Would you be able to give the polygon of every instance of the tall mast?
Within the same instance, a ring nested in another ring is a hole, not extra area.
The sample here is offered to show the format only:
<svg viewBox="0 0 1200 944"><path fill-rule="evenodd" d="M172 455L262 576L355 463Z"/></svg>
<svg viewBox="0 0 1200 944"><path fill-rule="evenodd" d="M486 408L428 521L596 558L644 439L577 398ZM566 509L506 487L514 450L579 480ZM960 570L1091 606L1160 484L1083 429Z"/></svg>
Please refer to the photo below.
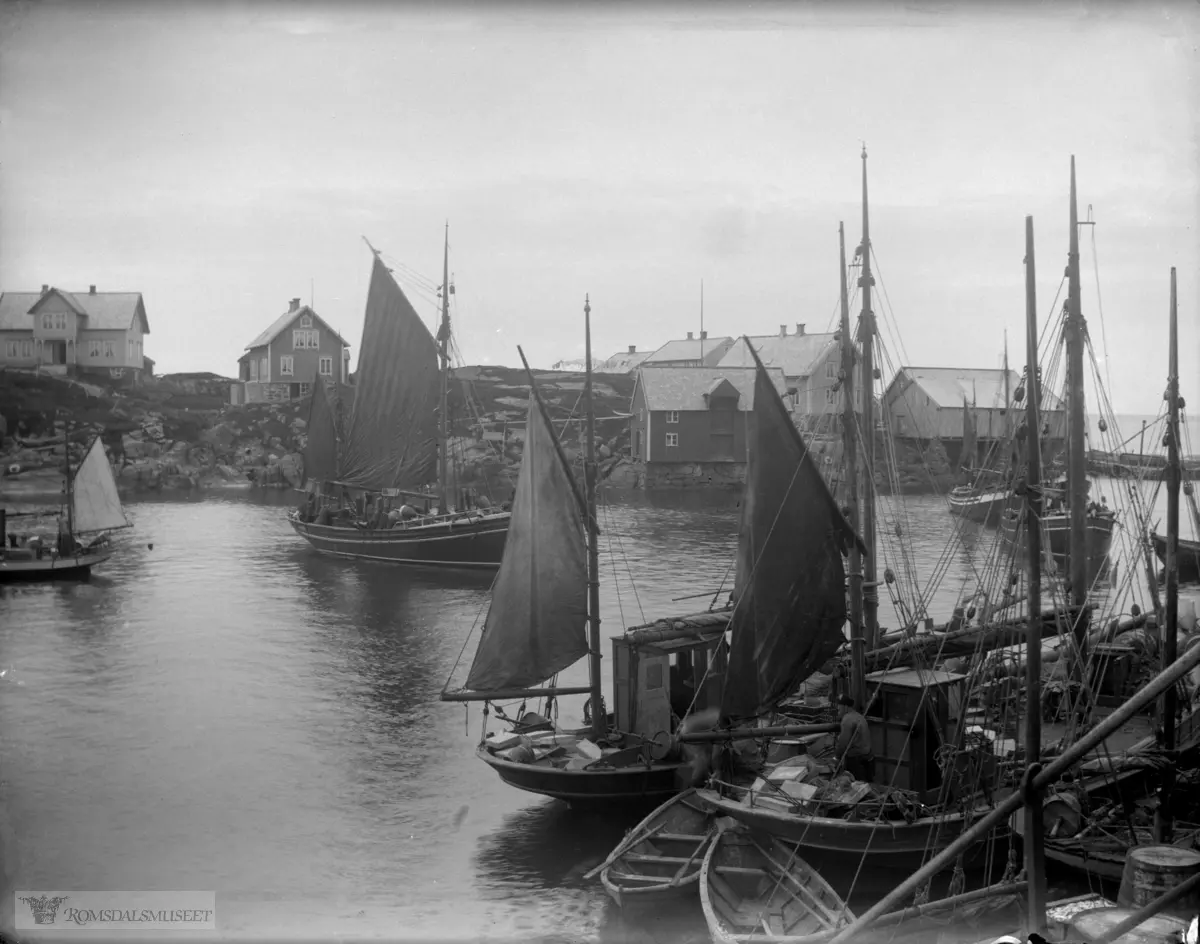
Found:
<svg viewBox="0 0 1200 944"><path fill-rule="evenodd" d="M589 678L591 689L591 721L593 738L601 738L605 733L606 725L605 713L602 709L599 595L598 535L594 523L596 519L596 475L590 327L590 298L585 294L585 408L586 412L585 479L585 498L587 514L588 552Z"/></svg>
<svg viewBox="0 0 1200 944"><path fill-rule="evenodd" d="M69 440L70 430L69 417L63 422L64 440L65 486L66 500L66 509L68 532L73 535L73 487L69 449Z"/></svg>
<svg viewBox="0 0 1200 944"><path fill-rule="evenodd" d="M704 325L704 304L703 281L701 279L700 288L700 365L704 367L704 344L705 340Z"/></svg>
<svg viewBox="0 0 1200 944"><path fill-rule="evenodd" d="M1007 440L1009 432L1009 416L1011 408L1011 397L1007 337L1007 329L1004 329L1004 338L1003 376L1004 392L1004 399L1002 416L1003 420L1003 429L1002 436Z"/></svg>
<svg viewBox="0 0 1200 944"><path fill-rule="evenodd" d="M1167 461L1167 528L1165 558L1165 619L1161 628L1162 664L1166 666L1174 662L1177 656L1179 499L1181 484L1181 471L1179 451L1179 378L1178 373L1176 269L1171 267L1170 279L1168 398ZM1174 779L1173 765L1169 765L1165 775L1155 819L1155 842L1170 843L1172 826L1169 798ZM1165 752L1174 751L1176 744L1177 688L1173 686L1164 692L1162 718L1162 747Z"/></svg>
<svg viewBox="0 0 1200 944"><path fill-rule="evenodd" d="M1026 423L1029 445L1026 490L1026 516L1028 571L1026 659L1025 742L1026 776L1029 777L1041 754L1041 516L1040 391L1037 382L1030 382L1026 410ZM1028 879L1029 931L1043 931L1045 926L1045 881L1043 807L1038 791L1032 791L1026 800L1024 837L1025 869ZM1026 216L1026 300L1027 362L1030 376L1036 378L1038 345L1033 217Z"/></svg>
<svg viewBox="0 0 1200 944"><path fill-rule="evenodd" d="M863 492L861 508L862 527L861 534L867 550L864 566L864 580L870 591L864 594L863 605L864 612L863 631L868 646L875 646L877 631L878 594L877 583L874 487L874 458L875 428L873 404L874 378L874 363L873 340L876 330L875 318L871 306L871 289L875 282L871 273L867 173L867 154L864 143L862 151L862 267L859 283L862 292L862 305L858 337L862 351L862 432L864 440L864 459Z"/></svg>
<svg viewBox="0 0 1200 944"><path fill-rule="evenodd" d="M446 222L445 232L441 322L437 336L441 369L441 381L439 419L439 503L443 512L448 511L448 457L447 453L448 431L448 381L450 329L449 300L450 289L448 263L448 222Z"/></svg>
<svg viewBox="0 0 1200 944"><path fill-rule="evenodd" d="M848 519L856 534L859 530L857 438L858 433L854 394L854 347L850 332L848 289L846 279L846 266L844 225L839 222L839 232L841 320L840 325L841 341L843 413L842 423L845 477L847 485ZM851 640L851 693L858 711L864 710L866 702L864 660L865 644L863 633L863 585L862 556L856 542L851 542L849 553L849 612Z"/></svg>
<svg viewBox="0 0 1200 944"><path fill-rule="evenodd" d="M1067 495L1070 526L1068 558L1070 587L1070 602L1076 609L1075 637L1079 651L1080 665L1084 664L1088 618L1085 606L1088 586L1087 535L1087 490L1085 446L1084 353L1086 328L1081 308L1075 162L1072 154L1070 178L1069 238L1067 315L1064 332L1067 355L1068 431ZM1037 385L1036 360L1030 367L1029 387Z"/></svg>

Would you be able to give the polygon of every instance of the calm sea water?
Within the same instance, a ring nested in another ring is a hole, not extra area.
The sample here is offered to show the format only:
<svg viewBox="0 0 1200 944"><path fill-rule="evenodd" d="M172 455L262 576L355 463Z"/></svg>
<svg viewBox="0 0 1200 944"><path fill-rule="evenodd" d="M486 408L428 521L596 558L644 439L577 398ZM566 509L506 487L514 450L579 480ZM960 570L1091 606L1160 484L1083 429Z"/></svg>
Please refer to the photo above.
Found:
<svg viewBox="0 0 1200 944"><path fill-rule="evenodd" d="M614 846L636 817L584 815L506 787L472 755L481 730L480 708L440 703L437 697L467 642L455 679L464 677L488 599L489 577L419 573L320 557L290 531L280 503L243 497L134 503L124 549L86 583L0 588L0 859L7 889L216 890L221 934L237 940L363 938L402 940L708 940L697 903L631 923L609 904L600 886L580 878ZM705 608L707 600L672 601L729 587L738 513L734 496L678 495L616 497L603 510L602 603L605 635L662 615ZM917 562L930 567L957 526L937 498L910 499L906 530ZM972 571L971 547L953 553L932 609L947 608ZM904 876L858 875L853 900L861 908ZM581 663L564 673L563 684L584 683L587 668ZM581 705L567 701L562 721L578 721ZM11 921L12 895L4 895L0 913Z"/></svg>

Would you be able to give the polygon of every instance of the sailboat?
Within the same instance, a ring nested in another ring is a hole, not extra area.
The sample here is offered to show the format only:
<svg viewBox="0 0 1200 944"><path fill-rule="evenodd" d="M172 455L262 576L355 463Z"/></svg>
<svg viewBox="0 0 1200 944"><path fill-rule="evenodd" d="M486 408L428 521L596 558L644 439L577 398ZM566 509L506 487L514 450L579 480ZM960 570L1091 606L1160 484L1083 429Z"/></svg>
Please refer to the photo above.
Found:
<svg viewBox="0 0 1200 944"><path fill-rule="evenodd" d="M975 416L968 407L964 396L963 425L963 445L960 465L969 473L976 472L977 478L975 482L955 487L949 494L948 502L951 513L979 523L994 524L998 522L1001 513L1012 501L1011 487L1003 480L1004 473L992 470L974 470L967 460L973 459L977 448L978 434ZM1012 408L1007 345L1006 340L1003 365L1004 395L1003 408L1004 432L1000 439L1008 440L1009 412ZM994 461L997 457L994 446L989 452L988 458Z"/></svg>
<svg viewBox="0 0 1200 944"><path fill-rule="evenodd" d="M1086 418L1084 398L1084 361L1087 327L1082 311L1075 167L1073 155L1070 172L1069 245L1067 272L1068 286L1063 333L1066 351L1067 425L1067 474L1062 489L1047 489L1051 501L1042 523L1048 545L1046 549L1057 565L1068 570L1072 602L1082 606L1091 581L1107 561L1116 520L1115 512L1088 500L1089 484L1086 468ZM1019 531L1023 516L1015 509L1009 507L1000 518L1001 534L1011 545L1021 546ZM1032 364L1026 371L1025 386L1041 385ZM1025 391L1020 389L1013 396L1024 396Z"/></svg>
<svg viewBox="0 0 1200 944"><path fill-rule="evenodd" d="M66 451L64 510L59 513L58 533L52 545L48 545L40 535L22 536L9 531L9 521L20 518L47 517L41 512L10 512L0 509L0 582L87 577L91 568L108 560L116 551L109 533L131 527L124 513L110 465L100 437L95 436L77 469L71 470L69 447Z"/></svg>
<svg viewBox="0 0 1200 944"><path fill-rule="evenodd" d="M448 396L450 339L448 241L447 229L441 297L441 324L435 340L371 244L372 265L355 398L344 432L338 428L321 377L314 380L305 461L308 499L287 516L292 527L318 551L335 556L402 564L466 568L497 568L500 563L512 514L451 485L451 463L448 454Z"/></svg>

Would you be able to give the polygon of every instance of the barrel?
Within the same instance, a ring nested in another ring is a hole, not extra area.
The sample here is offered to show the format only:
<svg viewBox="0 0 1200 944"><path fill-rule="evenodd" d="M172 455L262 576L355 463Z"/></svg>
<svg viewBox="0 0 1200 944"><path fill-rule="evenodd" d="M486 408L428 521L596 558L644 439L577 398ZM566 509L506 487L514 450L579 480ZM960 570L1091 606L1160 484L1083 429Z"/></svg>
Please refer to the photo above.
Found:
<svg viewBox="0 0 1200 944"><path fill-rule="evenodd" d="M1137 908L1121 907L1101 907L1084 911L1071 919L1071 925L1079 940L1095 941L1114 927L1134 914ZM1160 914L1149 918L1143 923L1122 935L1112 944L1160 944L1171 939L1172 933L1186 929L1186 921Z"/></svg>
<svg viewBox="0 0 1200 944"><path fill-rule="evenodd" d="M1193 849L1167 845L1136 846L1127 853L1117 903L1126 908L1139 909L1165 894L1200 870L1200 852ZM1175 903L1167 912L1189 917L1200 911L1200 890L1196 890Z"/></svg>
<svg viewBox="0 0 1200 944"><path fill-rule="evenodd" d="M782 761L806 752L804 746L798 739L776 739L770 742L767 758L767 764L776 764Z"/></svg>

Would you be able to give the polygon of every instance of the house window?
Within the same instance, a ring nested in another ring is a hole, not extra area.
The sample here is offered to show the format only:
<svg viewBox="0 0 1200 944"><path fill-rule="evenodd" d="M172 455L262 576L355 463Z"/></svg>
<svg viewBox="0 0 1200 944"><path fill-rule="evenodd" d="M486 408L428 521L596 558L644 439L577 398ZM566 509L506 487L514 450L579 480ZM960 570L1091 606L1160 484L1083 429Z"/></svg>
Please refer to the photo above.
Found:
<svg viewBox="0 0 1200 944"><path fill-rule="evenodd" d="M268 365L268 358L264 356L260 358L260 363L259 370L260 380L265 381L269 380L270 375Z"/></svg>
<svg viewBox="0 0 1200 944"><path fill-rule="evenodd" d="M299 384L299 394L301 397L306 396L311 392L311 383L303 383L303 382Z"/></svg>
<svg viewBox="0 0 1200 944"><path fill-rule="evenodd" d="M678 433L666 433L666 447L678 447Z"/></svg>
<svg viewBox="0 0 1200 944"><path fill-rule="evenodd" d="M47 313L43 315L42 323L44 330L57 330L59 331L66 330L66 313Z"/></svg>
<svg viewBox="0 0 1200 944"><path fill-rule="evenodd" d="M317 330L313 329L306 330L297 330L293 331L293 347L297 350L310 349L315 350L319 349L319 334Z"/></svg>
<svg viewBox="0 0 1200 944"><path fill-rule="evenodd" d="M104 343L104 356L107 358L116 358L116 341L107 340L102 343Z"/></svg>
<svg viewBox="0 0 1200 944"><path fill-rule="evenodd" d="M666 415L666 422L669 424L679 424L679 411L668 411Z"/></svg>
<svg viewBox="0 0 1200 944"><path fill-rule="evenodd" d="M257 359L252 359L249 363L249 379L256 382L259 378L259 372L258 370L259 364Z"/></svg>
<svg viewBox="0 0 1200 944"><path fill-rule="evenodd" d="M301 328L311 328L313 323L312 317L308 315L303 315L300 320L300 324Z"/></svg>
<svg viewBox="0 0 1200 944"><path fill-rule="evenodd" d="M831 378L835 377L835 363L831 358L826 365L826 377Z"/></svg>
<svg viewBox="0 0 1200 944"><path fill-rule="evenodd" d="M284 355L280 357L280 375L289 376L293 374L293 356L289 355Z"/></svg>
<svg viewBox="0 0 1200 944"><path fill-rule="evenodd" d="M21 356L25 358L31 358L33 355L33 343L32 339L26 339L21 342Z"/></svg>
<svg viewBox="0 0 1200 944"><path fill-rule="evenodd" d="M836 401L835 393L834 389L830 387L831 388L826 388L826 403L831 404L835 403Z"/></svg>
<svg viewBox="0 0 1200 944"><path fill-rule="evenodd" d="M99 340L89 340L89 356L95 358L101 357L102 352L102 342Z"/></svg>
<svg viewBox="0 0 1200 944"><path fill-rule="evenodd" d="M131 363L136 356L136 342L133 340L127 340L127 358Z"/></svg>
<svg viewBox="0 0 1200 944"><path fill-rule="evenodd" d="M332 376L332 356L323 356L319 358L319 374L323 376Z"/></svg>
<svg viewBox="0 0 1200 944"><path fill-rule="evenodd" d="M16 358L18 355L18 345L16 341L6 342L6 357L11 358Z"/></svg>

